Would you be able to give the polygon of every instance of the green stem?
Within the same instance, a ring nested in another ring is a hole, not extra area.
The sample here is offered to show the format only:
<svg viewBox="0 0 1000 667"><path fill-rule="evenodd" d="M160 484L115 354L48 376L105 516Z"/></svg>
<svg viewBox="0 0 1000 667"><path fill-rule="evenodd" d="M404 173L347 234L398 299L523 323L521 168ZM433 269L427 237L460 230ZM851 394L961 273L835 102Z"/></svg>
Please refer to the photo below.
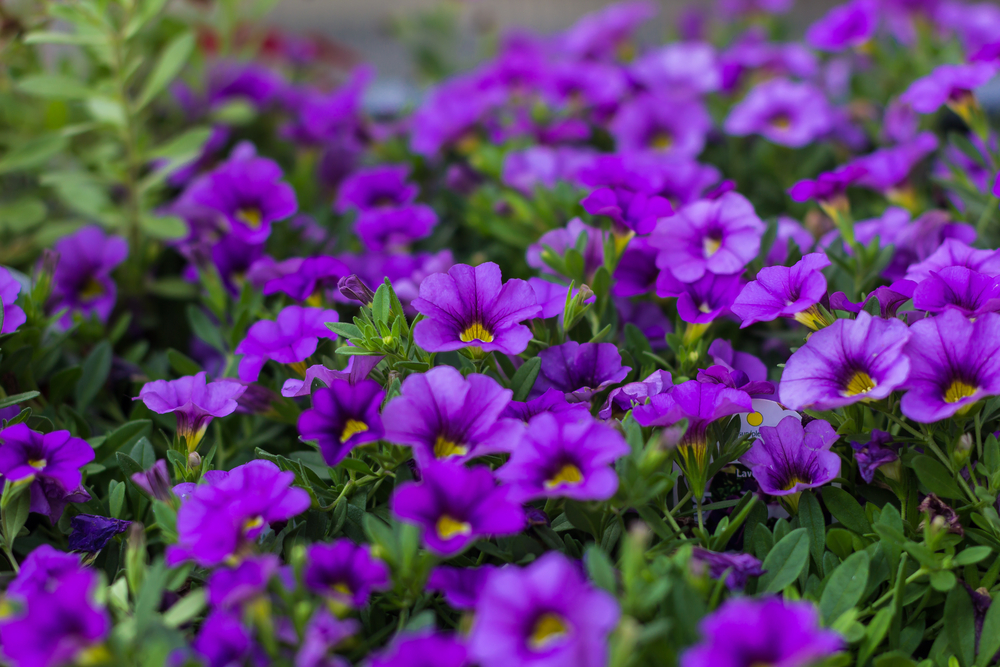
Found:
<svg viewBox="0 0 1000 667"><path fill-rule="evenodd" d="M19 573L20 569L19 565L11 549L5 542L2 546L3 553L11 564L15 574Z"/></svg>

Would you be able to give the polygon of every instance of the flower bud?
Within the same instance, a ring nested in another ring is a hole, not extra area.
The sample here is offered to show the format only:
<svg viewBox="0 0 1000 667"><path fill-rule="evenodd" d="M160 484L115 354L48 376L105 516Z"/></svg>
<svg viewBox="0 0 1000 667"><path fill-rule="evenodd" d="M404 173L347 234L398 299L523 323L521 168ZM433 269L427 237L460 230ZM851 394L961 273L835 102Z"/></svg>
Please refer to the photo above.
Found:
<svg viewBox="0 0 1000 667"><path fill-rule="evenodd" d="M338 281L338 288L341 294L347 298L357 301L366 306L370 306L372 304L375 294L356 274L352 274L342 278Z"/></svg>

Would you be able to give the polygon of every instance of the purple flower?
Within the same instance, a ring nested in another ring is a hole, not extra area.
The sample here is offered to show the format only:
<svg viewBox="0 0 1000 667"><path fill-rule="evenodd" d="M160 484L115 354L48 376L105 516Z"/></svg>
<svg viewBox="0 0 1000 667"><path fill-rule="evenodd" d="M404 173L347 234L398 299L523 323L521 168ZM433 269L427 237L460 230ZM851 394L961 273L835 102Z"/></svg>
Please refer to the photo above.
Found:
<svg viewBox="0 0 1000 667"><path fill-rule="evenodd" d="M540 315L540 310L530 284L522 280L512 279L503 285L500 268L494 263L488 262L475 267L457 264L445 274L441 273L429 276L420 284L420 296L412 302L412 307L426 316L414 327L414 342L428 352L452 351L472 346L482 353L498 351L511 355L517 355L524 351L532 337L532 331L520 322Z"/></svg>
<svg viewBox="0 0 1000 667"><path fill-rule="evenodd" d="M531 287L541 311L538 317L545 319L563 315L564 313L569 286L555 283L545 279L532 277L527 282ZM595 295L583 301L585 303L594 303L596 299ZM571 298L579 294L579 289L574 289Z"/></svg>
<svg viewBox="0 0 1000 667"><path fill-rule="evenodd" d="M765 572L761 567L761 561L752 555L743 553L718 553L695 547L692 553L692 561L703 565L707 565L710 577L718 579L726 575L726 586L731 590L742 590L745 586L749 577L762 576Z"/></svg>
<svg viewBox="0 0 1000 667"><path fill-rule="evenodd" d="M147 495L151 498L170 503L173 498L170 476L168 472L166 459L159 459L151 468L139 473L134 473L131 477L132 482Z"/></svg>
<svg viewBox="0 0 1000 667"><path fill-rule="evenodd" d="M17 297L22 287L20 282L12 276L6 268L0 267L0 306L3 316L3 324L0 333L4 334L13 333L19 327L26 322L26 314L19 306L15 305Z"/></svg>
<svg viewBox="0 0 1000 667"><path fill-rule="evenodd" d="M952 266L932 273L916 286L912 296L915 310L939 313L947 309L955 309L967 317L974 318L986 312L995 312L1000 310L1000 278L982 274L961 266Z"/></svg>
<svg viewBox="0 0 1000 667"><path fill-rule="evenodd" d="M498 478L511 486L513 497L523 502L545 497L566 497L578 500L608 500L618 489L618 477L611 465L619 458L629 453L630 449L618 431L589 417L571 413L544 413L532 418L523 440L513 452L509 461L497 473Z"/></svg>
<svg viewBox="0 0 1000 667"><path fill-rule="evenodd" d="M30 511L47 515L55 525L68 502L87 502L91 495L81 486L82 480L81 468L95 459L94 449L85 441L71 436L70 431L62 430L43 434L32 430L22 423L0 430L0 473L8 484L30 484Z"/></svg>
<svg viewBox="0 0 1000 667"><path fill-rule="evenodd" d="M369 545L356 545L348 539L341 539L329 544L313 544L307 551L305 567L303 573L303 583L310 590L340 603L359 608L365 605L373 591L386 590L391 586L388 567L382 561L372 557Z"/></svg>
<svg viewBox="0 0 1000 667"><path fill-rule="evenodd" d="M427 589L442 593L447 603L453 608L463 610L469 610L474 608L490 576L500 568L492 565L485 565L473 568L441 566L433 568L426 584Z"/></svg>
<svg viewBox="0 0 1000 667"><path fill-rule="evenodd" d="M543 252L550 250L559 255L563 254L568 249L577 247L578 240L581 234L586 236L583 255L584 263L584 274L589 280L596 270L604 265L604 235L601 230L585 224L577 218L573 218L565 227L546 232L537 242L529 246L526 255L526 261L529 266L554 275L556 271L542 260Z"/></svg>
<svg viewBox="0 0 1000 667"><path fill-rule="evenodd" d="M21 564L20 572L8 585L7 594L27 599L38 593L54 591L67 575L86 571L83 566L79 555L62 552L47 544L42 544L29 554Z"/></svg>
<svg viewBox="0 0 1000 667"><path fill-rule="evenodd" d="M864 168L867 172L856 180L857 184L880 192L901 202L907 202L911 195L902 191L903 185L915 165L938 147L938 140L933 133L925 132L919 134L911 140L893 147L880 149L854 160L851 164Z"/></svg>
<svg viewBox="0 0 1000 667"><path fill-rule="evenodd" d="M295 473L282 471L274 463L264 460L253 460L226 473L216 474L209 483L195 486L181 504L177 518L178 544L168 547L167 560L172 565L188 560L193 560L203 567L210 567L244 556L252 548L252 544L268 524L287 520L305 511L310 505L310 496L305 490L291 486L295 478Z"/></svg>
<svg viewBox="0 0 1000 667"><path fill-rule="evenodd" d="M940 315L919 321L912 326L905 352L909 356L911 369L906 384L907 391L901 403L903 414L917 422L930 423L967 412L974 403L985 397L1000 394L1000 314L987 313L971 321L955 309L948 309Z"/></svg>
<svg viewBox="0 0 1000 667"><path fill-rule="evenodd" d="M725 131L729 134L739 136L760 134L774 143L795 148L803 147L831 131L834 125L834 114L823 92L811 83L794 83L786 79L771 79L757 85L731 111L724 124Z"/></svg>
<svg viewBox="0 0 1000 667"><path fill-rule="evenodd" d="M906 272L905 278L920 284L934 273L941 271L949 267L963 267L988 276L1000 276L1000 250L988 249L981 250L973 248L958 239L946 239L939 248L923 261L910 265Z"/></svg>
<svg viewBox="0 0 1000 667"><path fill-rule="evenodd" d="M379 440L386 434L378 411L385 398L385 392L379 383L373 380L363 380L355 385L343 380L336 379L331 382L329 388L319 389L312 393L312 409L302 412L298 421L298 428L301 438L306 441L316 441L327 465L332 467L338 465L355 446Z"/></svg>
<svg viewBox="0 0 1000 667"><path fill-rule="evenodd" d="M225 101L241 97L259 109L269 105L277 96L285 84L281 75L266 67L253 62L221 61L213 64L208 73L207 90L210 105L214 107Z"/></svg>
<svg viewBox="0 0 1000 667"><path fill-rule="evenodd" d="M602 419L609 419L616 413L624 413L644 403L648 397L668 392L673 388L672 377L668 371L658 370L653 372L644 380L630 383L614 389L609 393L605 403L597 415Z"/></svg>
<svg viewBox="0 0 1000 667"><path fill-rule="evenodd" d="M329 656L330 651L361 629L359 622L353 619L338 619L327 610L321 608L316 611L306 626L300 646L295 658L294 667L349 667L350 663L345 659L335 656Z"/></svg>
<svg viewBox="0 0 1000 667"><path fill-rule="evenodd" d="M744 196L729 191L717 200L701 200L683 208L654 232L650 240L651 245L660 250L656 263L660 268L671 272L675 279L685 282L692 282L701 278L708 272L719 275L740 274L746 265L757 255L765 225L757 216L751 203Z"/></svg>
<svg viewBox="0 0 1000 667"><path fill-rule="evenodd" d="M280 558L273 554L265 554L260 556L247 558L233 568L218 568L210 576L207 582L208 602L214 608L235 608L266 593L271 578L277 573L281 566Z"/></svg>
<svg viewBox="0 0 1000 667"><path fill-rule="evenodd" d="M341 184L338 194L337 210L342 213L352 209L368 211L391 207L397 207L414 203L420 188L407 182L410 169L408 165L383 165L375 167L359 170Z"/></svg>
<svg viewBox="0 0 1000 667"><path fill-rule="evenodd" d="M831 325L811 335L806 344L793 353L785 367L779 387L779 401L795 411L809 408L820 410L832 409L862 401L884 399L904 383L910 370L910 361L903 352L911 333L901 320L874 318L862 310L855 320L839 319Z"/></svg>
<svg viewBox="0 0 1000 667"><path fill-rule="evenodd" d="M850 48L856 48L862 46L872 38L877 28L879 7L876 0L853 0L845 4L835 7L807 30L805 38L809 45L822 51L837 52Z"/></svg>
<svg viewBox="0 0 1000 667"><path fill-rule="evenodd" d="M813 79L819 68L819 63L814 53L801 43L768 43L766 31L752 28L738 38L735 43L720 56L720 63L722 74L722 89L727 92L731 92L740 86L748 73L759 73L768 78L775 77L793 77L803 79Z"/></svg>
<svg viewBox="0 0 1000 667"><path fill-rule="evenodd" d="M614 344L606 343L580 343L570 341L559 345L550 347L537 354L541 360L541 369L530 394L531 398L540 396L548 389L555 388L565 393L570 402L587 402L597 393L606 387L624 380L631 368L621 366L621 356Z"/></svg>
<svg viewBox="0 0 1000 667"><path fill-rule="evenodd" d="M607 664L609 652L607 638L618 622L620 612L616 601L611 595L586 581L579 566L558 552L548 552L525 568L502 568L490 577L475 609L475 621L469 639L470 655L483 667L504 667L514 664L524 667L600 667Z"/></svg>
<svg viewBox="0 0 1000 667"><path fill-rule="evenodd" d="M185 200L214 212L223 219L235 236L247 243L260 243L269 237L272 223L288 218L296 212L298 207L294 189L289 185L280 181L283 173L277 163L265 158L258 157L252 144L244 141L234 149L229 159L191 184L181 197Z"/></svg>
<svg viewBox="0 0 1000 667"><path fill-rule="evenodd" d="M908 104L917 112L923 114L933 113L944 104L959 108L974 102L973 91L991 80L996 73L997 67L995 63L979 62L960 65L946 64L940 65L929 75L914 81L900 97L900 102Z"/></svg>
<svg viewBox="0 0 1000 667"><path fill-rule="evenodd" d="M827 280L820 270L830 265L830 261L824 253L812 253L805 256L792 267L767 267L758 272L757 279L746 285L731 307L732 311L743 320L741 329L758 322L771 321L780 317L790 317L813 329L819 328L817 321L819 315L815 305L827 294Z"/></svg>
<svg viewBox="0 0 1000 667"><path fill-rule="evenodd" d="M321 338L335 339L336 335L325 324L338 321L337 311L295 306L288 306L279 313L276 320L261 320L250 327L245 338L235 349L235 354L244 354L239 366L240 379L244 382L253 382L257 380L264 365L268 359L284 364L290 364L304 376L306 369L305 360L315 352Z"/></svg>
<svg viewBox="0 0 1000 667"><path fill-rule="evenodd" d="M478 538L483 537L512 535L521 532L526 525L525 513L519 504L513 501L511 488L497 486L490 468L482 467L467 468L460 464L442 461L421 468L421 483L405 483L396 490L391 501L392 511L403 520L423 527L423 540L429 550L445 558L457 555Z"/></svg>
<svg viewBox="0 0 1000 667"><path fill-rule="evenodd" d="M102 323L107 321L116 303L117 287L110 274L128 255L128 245L124 237L107 235L99 226L89 225L56 242L54 248L60 258L54 273L51 310L55 312L67 307L70 312L62 318L62 324L67 327L72 321L71 313L77 312L88 318L95 315ZM3 331L7 332L6 318Z"/></svg>
<svg viewBox="0 0 1000 667"><path fill-rule="evenodd" d="M370 306L373 302L375 294L356 273L340 278L337 284L338 290L342 296L350 300L357 301L363 305Z"/></svg>
<svg viewBox="0 0 1000 667"><path fill-rule="evenodd" d="M437 215L431 207L421 204L413 204L402 207L361 212L355 223L354 229L364 246L369 250L378 252L398 248L429 235L438 221Z"/></svg>
<svg viewBox="0 0 1000 667"><path fill-rule="evenodd" d="M293 378L286 380L282 388L281 395L287 397L297 397L310 395L316 380L320 381L329 388L335 380L347 380L350 384L355 385L366 379L371 372L386 357L375 355L353 355L349 357L347 365L343 371L331 370L320 364L313 365L307 368L304 378L300 380Z"/></svg>
<svg viewBox="0 0 1000 667"><path fill-rule="evenodd" d="M677 312L683 321L693 324L708 324L729 310L740 293L744 282L738 273L727 275L717 275L713 273L705 273L701 278L689 283L682 282L674 277L668 270L663 270L658 277L656 285L656 295L662 298L677 297Z"/></svg>
<svg viewBox="0 0 1000 667"><path fill-rule="evenodd" d="M699 370L696 377L697 382L721 385L727 387L741 390L753 396L772 395L776 393L776 384L765 380L751 381L744 371L732 370L720 365L716 365L703 370Z"/></svg>
<svg viewBox="0 0 1000 667"><path fill-rule="evenodd" d="M860 474L866 483L871 484L874 479L875 472L878 468L898 460L897 446L891 434L880 430L873 430L869 441L863 444L852 441L851 443Z"/></svg>
<svg viewBox="0 0 1000 667"><path fill-rule="evenodd" d="M501 387L496 381L485 375L474 374L464 377L452 366L438 366L424 373L411 375L403 381L399 395L391 401L383 412L387 440L412 447L414 456L422 468L439 459L452 459L463 462L475 457L511 449L519 437L521 426L513 420L497 420L510 401L512 391Z"/></svg>
<svg viewBox="0 0 1000 667"><path fill-rule="evenodd" d="M217 610L209 614L202 624L198 635L190 646L207 661L207 667L227 667L246 664L248 659L257 656L259 649L253 641L250 633L238 616L231 611Z"/></svg>
<svg viewBox="0 0 1000 667"><path fill-rule="evenodd" d="M571 403L567 401L565 393L554 388L550 388L541 395L526 402L511 401L502 413L500 417L515 419L527 423L536 415L544 413L556 413L571 412L581 415L589 415L589 408L587 404L581 403Z"/></svg>
<svg viewBox="0 0 1000 667"><path fill-rule="evenodd" d="M231 380L222 380L206 383L206 375L204 371L192 376L186 376L172 381L158 380L144 384L136 400L141 400L152 411L161 414L175 413L177 420L177 435L185 440L189 451L195 451L213 418L226 416L233 413L238 407L237 399L245 393L246 387L238 382Z"/></svg>
<svg viewBox="0 0 1000 667"><path fill-rule="evenodd" d="M369 667L465 667L469 664L467 648L455 636L443 634L400 635L390 646L373 657L369 663Z"/></svg>
<svg viewBox="0 0 1000 667"><path fill-rule="evenodd" d="M716 52L711 44L703 42L676 42L651 51L636 60L629 68L629 73L635 80L651 90L662 93L667 92L690 97L718 90L721 85L721 73Z"/></svg>
<svg viewBox="0 0 1000 667"><path fill-rule="evenodd" d="M318 306L323 302L323 289L335 286L342 277L347 276L350 272L346 265L339 260L332 257L319 256L304 259L295 271L268 281L263 288L263 294L268 295L279 293L284 293L294 300Z"/></svg>
<svg viewBox="0 0 1000 667"><path fill-rule="evenodd" d="M735 351L729 341L722 339L715 339L709 346L707 353L714 365L719 365L731 370L738 370L746 374L751 382L767 381L767 368L761 360L755 356L745 352Z"/></svg>
<svg viewBox="0 0 1000 667"><path fill-rule="evenodd" d="M760 426L761 438L755 441L752 447L739 461L748 466L764 493L776 496L791 496L796 499L802 490L824 486L840 474L841 464L840 456L829 450L839 437L830 424L822 420L813 420L804 426L796 416L789 416L782 419L776 427Z"/></svg>
<svg viewBox="0 0 1000 667"><path fill-rule="evenodd" d="M647 234L652 232L658 219L673 215L673 208L669 201L663 197L621 188L604 187L596 190L582 200L581 203L585 210L592 215L608 217L614 223L617 233L626 233L630 231L639 234Z"/></svg>
<svg viewBox="0 0 1000 667"><path fill-rule="evenodd" d="M71 531L68 541L69 548L74 551L79 551L95 553L103 549L114 536L125 532L132 522L126 520L86 514L79 514L70 520Z"/></svg>
<svg viewBox="0 0 1000 667"><path fill-rule="evenodd" d="M625 249L614 273L614 282L611 292L615 297L629 297L647 294L654 288L659 271L656 265L657 250L653 247L648 238L633 238Z"/></svg>
<svg viewBox="0 0 1000 667"><path fill-rule="evenodd" d="M784 264L789 257L790 246L792 242L800 251L807 252L815 246L815 240L812 234L800 223L794 219L787 216L779 216L777 220L777 236L765 260L765 265Z"/></svg>
<svg viewBox="0 0 1000 667"><path fill-rule="evenodd" d="M731 599L701 622L700 629L702 641L684 652L680 659L680 667L750 667L757 664L779 665L783 667L807 667L844 648L845 642L836 632L822 628L815 604L807 601L787 601L774 597L755 599L743 597Z"/></svg>
<svg viewBox="0 0 1000 667"><path fill-rule="evenodd" d="M647 22L657 14L657 6L647 0L631 0L616 3L586 15L573 26L556 39L559 50L569 56L584 59L612 59L619 49L643 23Z"/></svg>
<svg viewBox="0 0 1000 667"><path fill-rule="evenodd" d="M608 129L614 138L618 151L649 150L684 158L694 158L704 149L707 133L711 128L711 119L703 103L696 98L662 94L646 94L640 95L622 104L615 116L608 125Z"/></svg>
<svg viewBox="0 0 1000 667"><path fill-rule="evenodd" d="M854 163L844 165L830 172L821 173L815 180L803 180L798 182L787 192L794 201L803 202L815 200L821 203L833 202L844 195L845 189L867 173L866 167Z"/></svg>

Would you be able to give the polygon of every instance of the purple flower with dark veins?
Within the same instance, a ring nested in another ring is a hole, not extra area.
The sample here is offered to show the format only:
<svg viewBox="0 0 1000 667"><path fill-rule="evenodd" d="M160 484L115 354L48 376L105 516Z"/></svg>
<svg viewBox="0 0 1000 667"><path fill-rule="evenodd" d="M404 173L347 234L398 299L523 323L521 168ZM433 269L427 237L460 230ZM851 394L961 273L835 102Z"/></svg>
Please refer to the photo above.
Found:
<svg viewBox="0 0 1000 667"><path fill-rule="evenodd" d="M765 267L758 272L756 279L745 286L731 307L733 313L742 319L741 329L758 322L771 321L780 317L792 318L816 331L824 321L816 306L827 293L827 281L821 270L832 263L824 253L812 253L805 256L792 267Z"/></svg>
<svg viewBox="0 0 1000 667"><path fill-rule="evenodd" d="M589 408L587 404L581 403L571 403L567 401L565 393L555 388L550 388L541 395L525 402L511 401L502 413L500 417L515 419L527 423L536 415L544 413L554 413L571 412L581 415L589 415Z"/></svg>
<svg viewBox="0 0 1000 667"><path fill-rule="evenodd" d="M703 383L716 384L743 391L753 396L768 396L776 393L776 384L765 380L751 381L744 371L736 370L731 370L721 365L717 365L697 372L696 380Z"/></svg>
<svg viewBox="0 0 1000 667"><path fill-rule="evenodd" d="M629 383L614 389L610 392L598 415L602 419L609 419L617 413L622 414L645 402L648 397L668 392L674 387L671 375L668 371L657 370L641 381Z"/></svg>
<svg viewBox="0 0 1000 667"><path fill-rule="evenodd" d="M695 547L692 553L692 561L707 566L710 578L717 579L726 576L726 586L731 590L742 590L745 586L749 577L758 577L765 573L761 566L761 561L752 555L743 553L718 553Z"/></svg>
<svg viewBox="0 0 1000 667"><path fill-rule="evenodd" d="M647 234L653 231L659 219L673 215L673 208L669 200L661 196L634 191L624 188L603 187L595 190L580 202L588 214L610 218L618 234L625 234L632 232L638 234Z"/></svg>
<svg viewBox="0 0 1000 667"><path fill-rule="evenodd" d="M311 306L321 306L324 300L323 291L335 287L341 278L347 276L350 272L346 265L334 257L318 256L304 259L295 271L268 281L264 286L263 293L267 295L282 293L299 302L304 302Z"/></svg>
<svg viewBox="0 0 1000 667"><path fill-rule="evenodd" d="M337 337L325 324L338 321L338 311L294 306L288 306L279 313L276 320L262 320L251 326L244 338L235 349L235 353L244 355L239 364L239 377L244 382L256 382L267 359L290 365L304 377L306 370L305 361L316 351L320 338L332 339Z"/></svg>
<svg viewBox="0 0 1000 667"><path fill-rule="evenodd" d="M206 383L206 373L203 371L193 376L187 376L174 380L158 380L145 384L135 400L141 400L152 411L161 414L175 413L177 420L177 436L186 440L188 452L194 452L204 435L210 422L217 417L223 417L233 413L238 407L237 399L246 392L246 386L234 380L220 380Z"/></svg>
<svg viewBox="0 0 1000 667"><path fill-rule="evenodd" d="M712 273L705 273L702 277L691 282L682 282L665 269L659 275L656 285L656 295L662 298L675 297L678 314L683 321L698 325L707 325L730 310L742 289L743 281L739 273L728 275L719 275Z"/></svg>
<svg viewBox="0 0 1000 667"><path fill-rule="evenodd" d="M541 360L541 369L529 396L534 397L541 396L547 389L554 388L564 392L570 402L587 402L597 393L606 387L624 380L631 368L622 366L620 353L614 344L606 343L580 343L570 341L559 345L550 347L537 354Z"/></svg>
<svg viewBox="0 0 1000 667"><path fill-rule="evenodd" d="M988 276L1000 276L1000 250L992 249L974 249L964 242L957 239L950 238L943 241L940 247L924 260L918 263L913 264L907 269L905 278L919 284L935 273L950 267L963 267Z"/></svg>
<svg viewBox="0 0 1000 667"><path fill-rule="evenodd" d="M389 589L391 582L388 568L384 562L371 556L369 545L356 545L348 539L341 539L329 544L317 543L309 547L306 556L306 563L303 573L303 582L309 590L342 604L359 608L365 605L373 591Z"/></svg>
<svg viewBox="0 0 1000 667"><path fill-rule="evenodd" d="M85 319L95 315L101 322L107 322L117 300L117 286L110 273L129 255L128 242L121 236L108 235L97 225L89 225L55 243L54 249L60 256L54 272L50 310L55 313L66 307L70 311L60 320L64 327L72 323L72 313L80 313ZM6 319L3 332L7 332Z"/></svg>
<svg viewBox="0 0 1000 667"><path fill-rule="evenodd" d="M897 451L898 446L894 441L894 437L889 433L878 430L872 430L870 440L864 444L853 441L851 443L860 474L864 481L870 485L873 481L876 470L899 459ZM894 478L898 478L898 470ZM886 476L892 476L888 472Z"/></svg>
<svg viewBox="0 0 1000 667"><path fill-rule="evenodd" d="M131 477L132 482L148 496L154 499L169 503L174 499L170 477L165 459L160 459L149 469L138 473L134 473Z"/></svg>
<svg viewBox="0 0 1000 667"><path fill-rule="evenodd" d="M760 426L760 437L740 461L749 468L764 493L775 496L788 496L787 500L793 508L797 506L799 494L805 489L821 487L840 475L841 460L838 454L830 450L839 437L827 421L816 419L803 426L800 420L793 415L782 419L776 427Z"/></svg>
<svg viewBox="0 0 1000 667"><path fill-rule="evenodd" d="M960 266L951 266L932 273L916 286L912 296L914 308L919 311L939 313L947 309L956 309L968 318L975 318L985 313L1000 311L1000 277L989 276Z"/></svg>
<svg viewBox="0 0 1000 667"><path fill-rule="evenodd" d="M382 438L385 432L379 410L385 398L385 392L380 384L373 380L363 380L355 385L344 380L336 379L331 382L329 388L318 389L312 393L312 408L301 413L298 422L298 428L301 438L306 441L316 441L327 465L333 467L348 456L353 447Z"/></svg>

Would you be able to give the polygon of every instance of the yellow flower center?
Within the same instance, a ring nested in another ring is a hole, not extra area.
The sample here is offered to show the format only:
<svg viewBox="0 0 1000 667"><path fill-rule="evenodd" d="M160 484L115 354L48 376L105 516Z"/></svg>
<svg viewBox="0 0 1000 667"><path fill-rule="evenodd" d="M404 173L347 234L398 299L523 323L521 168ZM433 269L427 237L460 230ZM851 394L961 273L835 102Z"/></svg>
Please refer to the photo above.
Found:
<svg viewBox="0 0 1000 667"><path fill-rule="evenodd" d="M774 128L782 130L787 129L792 125L790 115L784 113L780 113L771 118L770 123Z"/></svg>
<svg viewBox="0 0 1000 667"><path fill-rule="evenodd" d="M815 331L817 331L826 324L825 320L816 307L817 306L813 306L803 311L796 313L793 317L796 321Z"/></svg>
<svg viewBox="0 0 1000 667"><path fill-rule="evenodd" d="M794 476L781 488L784 490L790 490L794 488L798 483L807 484L808 482L797 477L798 476Z"/></svg>
<svg viewBox="0 0 1000 667"><path fill-rule="evenodd" d="M262 516L258 515L258 516L245 520L243 526L243 532L245 533L260 527L264 524L264 520Z"/></svg>
<svg viewBox="0 0 1000 667"><path fill-rule="evenodd" d="M655 149L665 150L671 148L674 142L672 135L666 132L659 133L652 139L651 144Z"/></svg>
<svg viewBox="0 0 1000 667"><path fill-rule="evenodd" d="M237 210L235 217L245 223L250 227L255 229L261 226L262 222L262 214L260 210L256 208L251 207Z"/></svg>
<svg viewBox="0 0 1000 667"><path fill-rule="evenodd" d="M40 471L44 469L47 465L47 459L32 459L28 461L29 466L35 469Z"/></svg>
<svg viewBox="0 0 1000 667"><path fill-rule="evenodd" d="M434 452L435 458L444 459L456 456L462 456L468 453L468 447L456 443L446 439L445 436L439 436L436 441L434 447Z"/></svg>
<svg viewBox="0 0 1000 667"><path fill-rule="evenodd" d="M944 392L944 400L949 403L955 403L965 398L972 396L977 390L977 388L960 380L954 380Z"/></svg>
<svg viewBox="0 0 1000 667"><path fill-rule="evenodd" d="M103 285L92 276L82 287L78 295L85 300L90 300L96 298L105 294L105 289Z"/></svg>
<svg viewBox="0 0 1000 667"><path fill-rule="evenodd" d="M350 588L347 584L342 582L339 582L332 585L331 587L334 592L347 597L351 597L353 594Z"/></svg>
<svg viewBox="0 0 1000 667"><path fill-rule="evenodd" d="M718 251L721 246L721 239L710 236L706 236L703 240L703 248L705 257L711 257Z"/></svg>
<svg viewBox="0 0 1000 667"><path fill-rule="evenodd" d="M555 614L547 613L541 616L536 622L529 640L530 647L534 649L543 649L556 642L567 634L568 630L567 625L561 617Z"/></svg>
<svg viewBox="0 0 1000 667"><path fill-rule="evenodd" d="M491 343L494 339L493 335L479 322L475 322L462 332L460 336L460 340L465 343L476 341L487 343Z"/></svg>
<svg viewBox="0 0 1000 667"><path fill-rule="evenodd" d="M551 489L563 485L572 486L580 484L583 479L582 473L578 467L572 464L565 464L560 468L558 472L544 483L545 489Z"/></svg>
<svg viewBox="0 0 1000 667"><path fill-rule="evenodd" d="M305 361L300 361L289 364L290 367L301 377L305 378L307 370L307 365Z"/></svg>
<svg viewBox="0 0 1000 667"><path fill-rule="evenodd" d="M471 524L459 521L447 515L442 515L437 522L436 529L438 534L441 539L447 540L460 535L469 535L471 532Z"/></svg>
<svg viewBox="0 0 1000 667"><path fill-rule="evenodd" d="M850 397L869 393L876 388L877 384L868 374L863 371L856 371L847 383L841 393L846 397Z"/></svg>
<svg viewBox="0 0 1000 667"><path fill-rule="evenodd" d="M356 434L365 432L369 430L368 425L361 421L353 419L348 419L345 424L340 439L341 443L345 443L349 439Z"/></svg>

